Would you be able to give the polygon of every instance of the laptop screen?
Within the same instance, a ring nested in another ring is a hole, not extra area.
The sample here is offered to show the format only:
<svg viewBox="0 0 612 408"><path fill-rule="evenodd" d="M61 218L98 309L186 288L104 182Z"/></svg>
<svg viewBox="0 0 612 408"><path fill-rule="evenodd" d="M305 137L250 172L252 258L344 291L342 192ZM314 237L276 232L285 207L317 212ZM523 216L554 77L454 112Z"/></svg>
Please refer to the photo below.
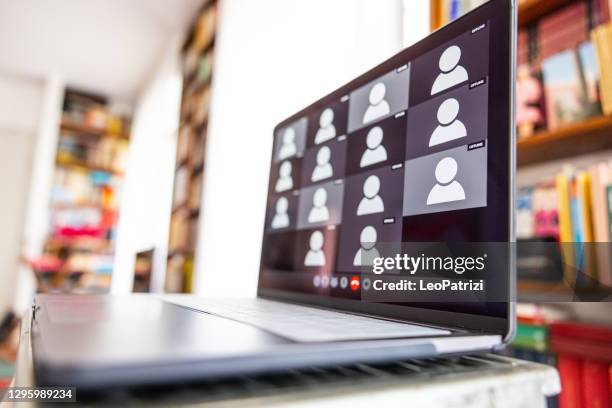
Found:
<svg viewBox="0 0 612 408"><path fill-rule="evenodd" d="M381 255L390 244L430 242L509 242L511 232L511 146L510 116L511 46L509 1L490 2L402 52L283 122L275 128L259 285L260 294L342 307L356 301L362 304L359 310L368 310L375 306L363 303L365 285L373 286L363 269ZM436 301L411 303L413 307L504 317L507 313L507 305L490 303ZM495 280L507 287L509 266L500 265ZM402 308L404 302L386 302Z"/></svg>

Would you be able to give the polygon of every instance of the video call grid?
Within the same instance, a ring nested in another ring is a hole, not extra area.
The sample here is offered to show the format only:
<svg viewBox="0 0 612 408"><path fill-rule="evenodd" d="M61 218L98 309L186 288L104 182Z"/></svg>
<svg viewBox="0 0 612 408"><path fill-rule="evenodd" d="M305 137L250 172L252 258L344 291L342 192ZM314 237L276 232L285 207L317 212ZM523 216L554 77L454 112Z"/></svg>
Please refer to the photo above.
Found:
<svg viewBox="0 0 612 408"><path fill-rule="evenodd" d="M286 269L349 272L354 272L367 259L378 256L375 242L399 242L402 236L402 218L414 215L486 206L488 67L488 24L466 34L378 78L325 107L280 129L275 138L274 165L266 221L266 233L279 234L296 231L289 239L293 244L292 266L285 264ZM428 82L411 78L417 71L422 78L424 61L437 60L439 71L427 94L422 91ZM415 128L421 120L411 119L414 111L419 119L427 111L438 123L433 132ZM471 172L478 175L478 183L458 171L468 163ZM383 191L386 183L392 186L404 185L404 191ZM415 192L427 197L424 203L416 202L410 197ZM415 135L431 134L428 143ZM287 161L296 172L287 172ZM463 114L465 110L470 111L466 120ZM418 183L423 178L428 183ZM307 248L305 256L302 246Z"/></svg>

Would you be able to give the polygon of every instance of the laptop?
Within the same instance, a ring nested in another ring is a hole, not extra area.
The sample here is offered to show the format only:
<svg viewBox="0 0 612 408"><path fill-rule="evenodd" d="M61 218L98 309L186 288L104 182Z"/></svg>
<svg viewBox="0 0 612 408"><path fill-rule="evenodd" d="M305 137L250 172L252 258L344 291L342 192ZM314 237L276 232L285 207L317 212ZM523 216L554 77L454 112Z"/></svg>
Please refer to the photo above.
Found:
<svg viewBox="0 0 612 408"><path fill-rule="evenodd" d="M72 385L81 389L200 380L317 366L379 362L498 350L512 338L515 321L512 298L515 279L514 260L509 247L514 238L515 125L513 110L516 6L512 0L492 0L425 38L278 124L275 128L257 295L256 299L210 299L193 296L167 296L37 295L31 318L31 342L38 385Z"/></svg>

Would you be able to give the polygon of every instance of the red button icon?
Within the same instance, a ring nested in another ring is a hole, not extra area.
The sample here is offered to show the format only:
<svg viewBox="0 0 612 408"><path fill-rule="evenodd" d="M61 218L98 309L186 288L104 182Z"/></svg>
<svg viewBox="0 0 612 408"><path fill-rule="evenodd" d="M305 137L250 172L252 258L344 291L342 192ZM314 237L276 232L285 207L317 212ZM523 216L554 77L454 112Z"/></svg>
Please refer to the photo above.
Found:
<svg viewBox="0 0 612 408"><path fill-rule="evenodd" d="M360 280L358 276L352 276L350 282L350 286L351 290L355 292L356 291L359 289L360 285Z"/></svg>

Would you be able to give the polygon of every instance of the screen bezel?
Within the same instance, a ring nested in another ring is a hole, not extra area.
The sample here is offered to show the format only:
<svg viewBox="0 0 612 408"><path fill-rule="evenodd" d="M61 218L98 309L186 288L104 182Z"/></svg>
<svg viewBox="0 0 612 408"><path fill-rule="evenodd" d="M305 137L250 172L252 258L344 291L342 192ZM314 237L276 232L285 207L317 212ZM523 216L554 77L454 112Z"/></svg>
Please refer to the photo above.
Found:
<svg viewBox="0 0 612 408"><path fill-rule="evenodd" d="M430 50L473 28L475 21L486 19L504 25L491 30L491 38L497 40L496 54L503 59L495 62L495 67L506 71L498 77L507 77L509 82L504 94L490 95L490 103L506 103L508 108L504 126L498 127L506 130L507 147L510 178L508 196L510 201L508 207L508 242L515 242L514 221L515 174L516 170L515 159L516 140L514 114L514 104L516 25L516 8L513 0L492 0L432 33L422 40L407 48L353 80L281 122L274 128L274 135L283 127L315 110L323 108L334 101L404 63L412 60ZM487 333L493 333L503 335L506 342L512 337L514 329L514 304L513 300L516 276L514 259L511 255L508 278L508 299L505 317L496 317L480 314L455 312L419 307L366 303L356 300L279 290L262 287L263 258L260 262L259 278L257 296L271 299L336 309L368 315Z"/></svg>

